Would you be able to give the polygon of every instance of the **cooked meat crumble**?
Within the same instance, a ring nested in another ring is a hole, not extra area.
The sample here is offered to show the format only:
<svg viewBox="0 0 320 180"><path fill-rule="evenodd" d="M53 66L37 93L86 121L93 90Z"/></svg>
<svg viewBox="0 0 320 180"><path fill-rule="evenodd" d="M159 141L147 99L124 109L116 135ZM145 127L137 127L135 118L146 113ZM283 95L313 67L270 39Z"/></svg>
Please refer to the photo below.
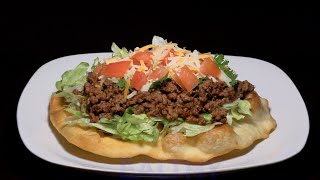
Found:
<svg viewBox="0 0 320 180"><path fill-rule="evenodd" d="M87 99L82 103L86 103L90 118L92 122L96 122L101 118L112 118L113 114L117 114L122 115L127 107L134 107L136 114L146 113L149 116L161 116L171 120L176 120L179 116L188 122L202 125L206 124L205 119L199 114L204 113L211 113L213 118L211 122L225 122L227 113L225 109L221 108L223 104L232 102L239 98L243 99L248 93L254 90L254 86L247 81L240 81L233 87L228 87L225 82L220 81L214 82L209 79L198 85L191 93L181 88L178 84L171 80L164 82L160 88L153 89L148 92L138 92L136 95L129 99L124 98L124 89L117 86L118 85L109 80L105 80L102 84L95 74L90 72L87 77L87 81L82 92L75 92L75 93L84 95Z"/></svg>

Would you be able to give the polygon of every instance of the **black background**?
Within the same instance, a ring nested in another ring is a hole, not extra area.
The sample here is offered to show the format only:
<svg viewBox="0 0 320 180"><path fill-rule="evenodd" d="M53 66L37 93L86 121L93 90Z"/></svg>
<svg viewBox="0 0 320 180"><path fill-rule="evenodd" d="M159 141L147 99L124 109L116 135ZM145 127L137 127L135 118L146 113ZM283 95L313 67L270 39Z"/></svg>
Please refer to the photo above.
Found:
<svg viewBox="0 0 320 180"><path fill-rule="evenodd" d="M124 20L107 15L95 17L68 16L64 17L1 17L1 54L2 76L1 93L4 97L1 104L4 116L1 123L1 133L0 179L25 179L44 178L48 179L75 178L106 178L111 175L116 178L135 179L135 177L127 175L100 173L69 168L49 163L37 157L28 151L21 141L16 124L16 110L18 101L23 89L35 71L42 65L51 60L64 56L82 53L108 52L112 42L116 42L120 46L125 46L130 49L150 43L153 35L158 35L189 49L196 49L202 52L217 52L229 55L247 56L265 60L274 64L286 72L298 88L307 106L309 115L311 128L306 146L299 154L285 161L271 165L229 172L200 175L181 176L186 179L197 178L208 178L212 179L229 178L257 178L298 177L312 179L320 178L318 167L319 158L317 146L319 142L319 119L316 115L316 103L319 102L318 85L319 71L316 64L319 60L319 19L316 15L316 9L291 9L272 10L267 9L225 10L220 12L202 11L196 15L174 14L169 18L165 17L131 15ZM282 88L274 86L269 88Z"/></svg>

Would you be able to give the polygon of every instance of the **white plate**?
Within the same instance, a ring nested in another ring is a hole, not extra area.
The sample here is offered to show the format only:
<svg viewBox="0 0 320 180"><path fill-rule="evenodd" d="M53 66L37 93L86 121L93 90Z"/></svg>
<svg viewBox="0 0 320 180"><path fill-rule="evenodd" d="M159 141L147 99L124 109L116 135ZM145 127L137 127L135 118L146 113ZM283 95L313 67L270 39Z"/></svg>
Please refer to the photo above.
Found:
<svg viewBox="0 0 320 180"><path fill-rule="evenodd" d="M197 173L218 172L245 168L264 165L282 161L293 156L302 150L306 142L309 131L309 122L307 110L303 100L296 87L287 75L279 68L267 62L252 58L232 56L226 56L230 61L230 67L234 69L239 75L238 80L248 80L256 86L256 91L263 97L269 100L272 116L277 120L277 128L272 133L268 139L260 141L248 149L241 151L233 151L231 154L217 158L203 164L199 164L189 163L185 161L167 161L161 162L144 156L128 159L113 159L101 157L84 151L66 142L63 137L59 135L49 122L48 115L48 108L50 96L52 92L56 91L55 83L61 76L64 71L75 68L78 63L85 61L91 64L94 58L98 57L102 59L111 55L110 53L96 53L94 54L84 54L64 57L48 62L36 71L26 86L19 100L17 112L17 120L19 132L24 144L32 153L41 158L50 162L71 167L101 171L112 172L154 174L186 174Z"/></svg>

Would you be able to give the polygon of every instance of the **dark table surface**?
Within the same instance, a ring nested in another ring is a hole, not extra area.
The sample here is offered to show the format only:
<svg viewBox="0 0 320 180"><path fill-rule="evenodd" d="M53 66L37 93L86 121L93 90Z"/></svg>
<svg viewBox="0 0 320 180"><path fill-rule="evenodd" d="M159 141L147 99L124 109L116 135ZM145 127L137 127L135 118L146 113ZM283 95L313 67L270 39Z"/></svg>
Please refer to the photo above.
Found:
<svg viewBox="0 0 320 180"><path fill-rule="evenodd" d="M227 178L263 178L267 179L281 177L293 177L313 179L320 178L319 171L316 165L319 161L319 153L317 147L319 143L319 119L316 115L316 108L319 101L319 89L318 85L319 69L315 64L319 61L319 18L315 15L316 11L311 9L297 9L275 10L258 9L252 10L248 9L241 11L228 11L228 13L218 13L204 12L198 17L191 16L181 20L166 22L153 20L151 17L137 21L118 21L109 17L21 17L17 18L7 17L1 17L2 38L0 51L4 56L1 61L3 71L2 78L4 82L1 86L1 93L4 97L2 104L4 117L1 123L1 136L0 179L30 179L39 178L43 179L92 178L106 178L110 176L127 179L136 179L132 176L121 174L99 173L65 167L47 162L35 156L23 145L18 132L16 121L16 110L18 101L23 89L34 72L42 65L51 60L64 56L83 53L105 52L110 51L111 42L116 42L121 46L125 46L131 49L138 46L140 47L150 42L153 35L159 35L190 49L196 49L202 52L218 52L229 55L247 56L265 60L274 64L287 73L299 90L306 104L309 115L311 128L306 146L300 153L289 159L275 164L259 167L228 172L187 176L181 178L208 178L212 179Z"/></svg>

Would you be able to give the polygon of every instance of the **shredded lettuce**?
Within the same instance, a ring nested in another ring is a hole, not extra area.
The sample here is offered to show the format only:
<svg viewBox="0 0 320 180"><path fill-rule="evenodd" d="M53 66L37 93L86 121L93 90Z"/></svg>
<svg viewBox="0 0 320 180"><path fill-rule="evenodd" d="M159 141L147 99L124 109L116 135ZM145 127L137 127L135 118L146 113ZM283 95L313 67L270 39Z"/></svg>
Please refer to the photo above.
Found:
<svg viewBox="0 0 320 180"><path fill-rule="evenodd" d="M246 114L252 116L252 112L250 111L251 107L251 106L250 102L246 100L243 100L239 102L238 107L239 107L238 112L244 114Z"/></svg>
<svg viewBox="0 0 320 180"><path fill-rule="evenodd" d="M108 120L110 119L104 118L102 118L98 121L101 123L112 124L112 121Z"/></svg>
<svg viewBox="0 0 320 180"><path fill-rule="evenodd" d="M157 36L153 36L152 43L153 45L158 46L163 46L167 44L167 40L165 40L161 37Z"/></svg>
<svg viewBox="0 0 320 180"><path fill-rule="evenodd" d="M77 110L76 106L71 106L64 109L64 110L72 114L74 114L72 115L79 118L83 116L83 112L79 110Z"/></svg>
<svg viewBox="0 0 320 180"><path fill-rule="evenodd" d="M96 58L95 58L93 63L91 67L91 72L94 72L98 63L100 62L98 57Z"/></svg>
<svg viewBox="0 0 320 180"><path fill-rule="evenodd" d="M250 111L251 107L251 105L249 101L245 100L242 100L238 99L234 101L234 102L223 105L223 108L229 110L226 117L227 119L227 123L230 125L232 125L233 119L240 120L246 117L244 116L247 115L252 115L252 112Z"/></svg>
<svg viewBox="0 0 320 180"><path fill-rule="evenodd" d="M233 107L231 110L231 114L234 119L239 120L243 119L245 116L239 113L237 107Z"/></svg>
<svg viewBox="0 0 320 180"><path fill-rule="evenodd" d="M72 114L76 117L80 118L88 115L86 112L86 104L84 103L80 104L80 99L83 98L82 96L73 94L72 91L75 89L81 90L83 87L86 81L86 73L89 66L89 64L85 62L81 62L75 69L66 71L61 77L61 80L57 81L56 84L56 88L60 91L54 94L55 96L64 97L65 101L69 103L65 110L66 111Z"/></svg>
<svg viewBox="0 0 320 180"><path fill-rule="evenodd" d="M238 98L238 99L230 103L225 104L224 103L223 108L228 110L232 108L233 107L237 106L239 104L240 100L240 98Z"/></svg>
<svg viewBox="0 0 320 180"><path fill-rule="evenodd" d="M133 114L134 109L130 107L131 108L127 108L127 109L122 117L122 118L117 119L117 130L122 139L128 139L134 141L141 141L141 140L149 142L155 142L158 138L160 133L157 127L158 125L159 124L151 120L144 114L137 115Z"/></svg>
<svg viewBox="0 0 320 180"><path fill-rule="evenodd" d="M202 125L192 124L185 122L184 122L177 126L171 127L170 131L173 133L181 132L182 133L186 136L189 137L195 136L202 133L206 132L212 129L217 125L223 124L219 122L212 123L214 124Z"/></svg>
<svg viewBox="0 0 320 180"><path fill-rule="evenodd" d="M213 114L207 113L202 113L201 115L205 120L207 123L211 122L213 116L211 115Z"/></svg>
<svg viewBox="0 0 320 180"><path fill-rule="evenodd" d="M121 58L124 58L128 56L128 51L124 46L121 50L113 41L111 48L111 50L115 53L114 56L117 56Z"/></svg>
<svg viewBox="0 0 320 180"><path fill-rule="evenodd" d="M124 78L120 78L122 79L119 79L117 83L118 87L123 88L125 87L126 81Z"/></svg>
<svg viewBox="0 0 320 180"><path fill-rule="evenodd" d="M120 138L124 140L139 141L156 142L160 134L160 133L157 127L159 123L150 119L144 114L137 115L133 114L133 108L128 108L122 117L117 115L114 116L113 119L109 120L105 118L101 118L98 123L90 123L90 119L86 118L82 118L77 120L66 121L65 124L70 125L79 125L85 127L94 127L108 133L112 134L116 137Z"/></svg>
<svg viewBox="0 0 320 180"><path fill-rule="evenodd" d="M62 78L61 80L56 82L56 88L61 91L71 92L74 88L75 87L83 87L86 81L86 73L89 66L89 64L85 62L81 62L74 70L69 70L63 73L61 77Z"/></svg>
<svg viewBox="0 0 320 180"><path fill-rule="evenodd" d="M163 124L163 128L161 132L159 133L164 134L166 134L170 128L171 127L176 126L182 123L183 123L184 120L182 118L178 118L178 120L174 121L170 121L163 117L150 117L150 119L156 122L161 122Z"/></svg>
<svg viewBox="0 0 320 180"><path fill-rule="evenodd" d="M231 127L233 120L233 115L229 113L228 113L226 117L227 121L227 122Z"/></svg>
<svg viewBox="0 0 320 180"><path fill-rule="evenodd" d="M90 123L90 119L86 118L79 118L81 119L65 121L64 124L67 125L78 125L82 127L93 127L101 130L108 133L117 135L117 131L115 129L115 125L111 123L110 124L108 123Z"/></svg>
<svg viewBox="0 0 320 180"><path fill-rule="evenodd" d="M79 118L84 116L88 116L88 114L86 112L86 104L84 103L80 104L80 99L83 98L82 96L78 95L76 95L70 92L62 91L63 92L59 92L53 95L57 96L66 98L64 99L66 100L64 101L69 103L65 109L64 110L74 115L74 116Z"/></svg>
<svg viewBox="0 0 320 180"><path fill-rule="evenodd" d="M61 91L61 92L56 93L55 95L60 97L64 97L65 98L65 102L71 103L76 105L80 105L79 101L81 97L81 96L73 94L72 92Z"/></svg>

